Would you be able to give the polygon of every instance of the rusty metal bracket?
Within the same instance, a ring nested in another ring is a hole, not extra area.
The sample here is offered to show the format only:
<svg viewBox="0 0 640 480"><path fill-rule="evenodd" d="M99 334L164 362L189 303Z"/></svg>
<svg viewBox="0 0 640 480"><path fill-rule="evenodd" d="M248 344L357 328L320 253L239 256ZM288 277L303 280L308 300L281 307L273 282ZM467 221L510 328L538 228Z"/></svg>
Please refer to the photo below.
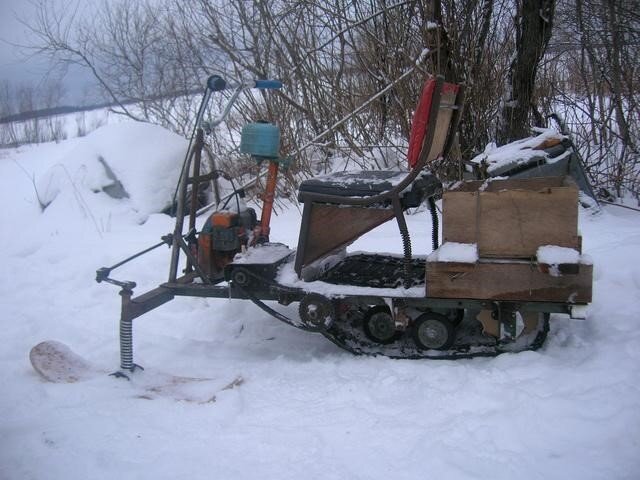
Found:
<svg viewBox="0 0 640 480"><path fill-rule="evenodd" d="M96 270L96 277L95 279L97 283L106 282L121 287L123 290L132 292L136 285L136 283L132 281L120 281L109 277L112 271L129 262L163 245L171 246L173 241L173 234L168 234L161 237L161 242L158 243L131 256L121 261L110 267L102 267Z"/></svg>

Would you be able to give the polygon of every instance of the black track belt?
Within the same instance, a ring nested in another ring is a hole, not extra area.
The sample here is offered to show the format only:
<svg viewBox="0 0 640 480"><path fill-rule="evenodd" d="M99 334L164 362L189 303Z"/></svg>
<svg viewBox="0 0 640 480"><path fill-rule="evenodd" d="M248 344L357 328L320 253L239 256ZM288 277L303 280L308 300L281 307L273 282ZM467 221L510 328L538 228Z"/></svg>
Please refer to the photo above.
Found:
<svg viewBox="0 0 640 480"><path fill-rule="evenodd" d="M424 350L419 349L406 334L393 344L385 345L376 343L367 338L360 328L354 327L351 322L337 320L328 328L320 331L326 338L339 347L356 355L379 355L397 359L431 359L446 360L477 357L491 357L507 352L515 352L531 350L536 350L542 346L547 336L549 329L548 319L546 316L537 331L532 333L529 343L516 349L509 348L509 344L501 345L496 341L482 335L479 324L466 329L460 328L453 348L446 351ZM248 290L238 285L233 285L237 290L268 314L286 324L302 330L311 330L299 321L295 321L270 307ZM253 278L273 290L279 291L284 295L291 294L294 289L281 285L254 272L247 271ZM397 259L401 265L403 259Z"/></svg>
<svg viewBox="0 0 640 480"><path fill-rule="evenodd" d="M404 258L386 255L368 254L355 254L347 257L324 274L321 280L332 284L379 288L395 288L404 284ZM412 259L412 276L410 286L416 286L425 284L425 259Z"/></svg>

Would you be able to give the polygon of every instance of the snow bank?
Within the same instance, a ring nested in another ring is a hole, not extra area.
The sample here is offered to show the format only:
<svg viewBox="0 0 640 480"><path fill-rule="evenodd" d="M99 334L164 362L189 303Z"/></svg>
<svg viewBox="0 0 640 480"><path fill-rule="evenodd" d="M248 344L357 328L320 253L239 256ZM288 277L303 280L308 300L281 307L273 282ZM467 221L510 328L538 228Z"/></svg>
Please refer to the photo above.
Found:
<svg viewBox="0 0 640 480"><path fill-rule="evenodd" d="M159 126L135 122L128 122L101 127L85 137L76 140L74 148L64 154L38 179L37 186L42 202L46 205L51 205L60 196L77 196L79 192L86 195L109 193L121 186L122 194L118 195L126 200L132 209L137 212L141 220L145 220L149 214L160 212L170 204L178 179L182 162L187 148L187 140Z"/></svg>

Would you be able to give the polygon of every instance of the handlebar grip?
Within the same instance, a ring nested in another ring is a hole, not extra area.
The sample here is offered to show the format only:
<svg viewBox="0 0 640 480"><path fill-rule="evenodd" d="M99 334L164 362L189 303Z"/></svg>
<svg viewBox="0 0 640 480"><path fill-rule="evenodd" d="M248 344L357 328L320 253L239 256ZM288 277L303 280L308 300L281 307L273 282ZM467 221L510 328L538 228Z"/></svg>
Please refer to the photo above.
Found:
<svg viewBox="0 0 640 480"><path fill-rule="evenodd" d="M262 89L279 89L283 87L283 83L281 81L277 80L256 80L255 83L255 88Z"/></svg>
<svg viewBox="0 0 640 480"><path fill-rule="evenodd" d="M224 90L227 86L227 84L225 80L221 77L217 75L211 75L207 80L207 86L210 90L215 91L220 91Z"/></svg>

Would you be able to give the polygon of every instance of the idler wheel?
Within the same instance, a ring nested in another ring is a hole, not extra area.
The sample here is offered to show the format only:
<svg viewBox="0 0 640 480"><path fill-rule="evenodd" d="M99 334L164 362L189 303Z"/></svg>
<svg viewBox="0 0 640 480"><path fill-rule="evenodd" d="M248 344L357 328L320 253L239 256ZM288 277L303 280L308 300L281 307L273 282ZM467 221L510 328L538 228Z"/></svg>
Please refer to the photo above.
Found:
<svg viewBox="0 0 640 480"><path fill-rule="evenodd" d="M308 330L315 331L323 330L329 328L335 319L336 315L334 304L330 299L320 294L311 293L304 296L301 300L299 306L299 314L302 321Z"/></svg>
<svg viewBox="0 0 640 480"><path fill-rule="evenodd" d="M432 312L428 312L421 315L416 319L412 333L415 343L419 348L427 350L448 350L453 344L455 340L455 327L452 321L446 317Z"/></svg>
<svg viewBox="0 0 640 480"><path fill-rule="evenodd" d="M232 271L231 275L231 279L233 283L241 287L247 287L251 282L251 277L246 269L239 267L241 268L236 268Z"/></svg>
<svg viewBox="0 0 640 480"><path fill-rule="evenodd" d="M363 327L365 335L371 340L377 343L384 344L389 344L395 341L399 335L396 329L395 322L391 314L389 307L385 305L379 305L371 308L367 311L363 320Z"/></svg>

